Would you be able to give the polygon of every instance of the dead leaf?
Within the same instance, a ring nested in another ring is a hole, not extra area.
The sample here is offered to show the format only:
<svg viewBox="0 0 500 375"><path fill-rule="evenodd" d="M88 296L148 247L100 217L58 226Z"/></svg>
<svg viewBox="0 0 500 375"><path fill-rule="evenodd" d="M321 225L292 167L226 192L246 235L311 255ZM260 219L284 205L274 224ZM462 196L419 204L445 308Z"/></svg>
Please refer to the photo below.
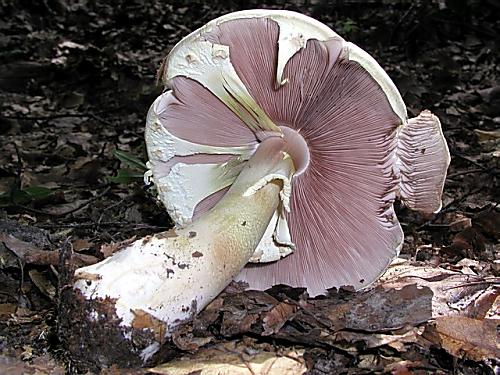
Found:
<svg viewBox="0 0 500 375"><path fill-rule="evenodd" d="M464 311L464 315L469 317L482 319L491 317L492 318L498 318L500 311L500 288L492 288L487 290L474 300L466 307Z"/></svg>
<svg viewBox="0 0 500 375"><path fill-rule="evenodd" d="M279 353L263 351L257 351L254 355L244 351L244 347L237 347L232 350L228 350L222 347L218 348L203 349L199 351L194 355L186 356L168 363L160 365L148 370L154 374L177 375L186 375L190 374L205 375L253 375L257 374L276 375L295 375L304 374L307 370L303 356L305 350L290 350L283 353Z"/></svg>
<svg viewBox="0 0 500 375"><path fill-rule="evenodd" d="M44 274L40 272L35 269L31 269L28 273L32 281L41 292L52 300L54 300L56 296L56 288L48 279Z"/></svg>
<svg viewBox="0 0 500 375"><path fill-rule="evenodd" d="M496 140L500 138L500 130L487 131L478 129L474 129L474 131L478 137L478 141L482 142L493 140Z"/></svg>
<svg viewBox="0 0 500 375"><path fill-rule="evenodd" d="M451 315L465 315L467 307L483 295L491 290L490 283L483 282L484 280L479 276L450 271L439 267L434 267L414 266L408 262L391 265L379 281L386 288L392 287L396 288L400 288L405 285L414 284L427 287L432 290L433 294L432 301L432 317L437 317Z"/></svg>
<svg viewBox="0 0 500 375"><path fill-rule="evenodd" d="M365 293L358 293L347 303L334 305L330 304L326 307L327 315L338 330L343 328L371 332L379 332L399 329L408 326L413 326L426 321L432 317L432 302L433 294L429 287L414 284L403 285L381 285Z"/></svg>
<svg viewBox="0 0 500 375"><path fill-rule="evenodd" d="M287 321L291 319L297 310L298 306L284 302L282 302L275 306L264 316L263 320L263 324L264 332L261 334L264 336L270 335L278 331Z"/></svg>
<svg viewBox="0 0 500 375"><path fill-rule="evenodd" d="M224 304L221 309L223 313L222 315L221 334L227 337L229 337L249 332L254 324L270 310L280 302L265 292L253 291L249 290L243 293L226 295L224 299Z"/></svg>
<svg viewBox="0 0 500 375"><path fill-rule="evenodd" d="M500 212L495 209L489 208L484 210L477 215L474 219L474 224L478 225L483 231L487 235L492 237L496 239L500 239Z"/></svg>
<svg viewBox="0 0 500 375"><path fill-rule="evenodd" d="M31 375L29 374L38 375L64 375L66 372L63 366L58 365L54 360L47 355L33 359L31 363L24 362L16 358L0 355L0 374L19 375Z"/></svg>
<svg viewBox="0 0 500 375"><path fill-rule="evenodd" d="M3 303L1 304L0 305L0 317L4 318L10 316L16 312L17 307L15 304L7 303Z"/></svg>
<svg viewBox="0 0 500 375"><path fill-rule="evenodd" d="M105 259L109 257L115 253L116 252L126 247L136 240L136 236L134 236L126 240L117 243L103 244L102 244L99 250L102 255Z"/></svg>
<svg viewBox="0 0 500 375"><path fill-rule="evenodd" d="M63 216L71 212L80 207L84 207L87 202L88 204L89 200L87 199L77 199L74 201L70 202L51 206L46 209L45 212L50 215L59 216Z"/></svg>
<svg viewBox="0 0 500 375"><path fill-rule="evenodd" d="M94 244L86 239L76 239L76 240L72 242L73 248L74 251L78 252L82 250L91 248Z"/></svg>
<svg viewBox="0 0 500 375"><path fill-rule="evenodd" d="M141 309L135 309L131 311L133 312L134 318L131 325L133 329L140 330L146 329L151 331L154 333L156 341L161 343L165 340L166 325L163 321L159 320L147 312Z"/></svg>
<svg viewBox="0 0 500 375"><path fill-rule="evenodd" d="M454 356L462 358L465 357L472 360L481 361L500 357L500 349L498 335L498 329L500 320L492 319L486 319L482 320L465 317L456 316L440 317L434 322L428 325L423 334L425 338L444 349Z"/></svg>
<svg viewBox="0 0 500 375"><path fill-rule="evenodd" d="M412 361L405 360L399 361L385 366L384 371L386 373L390 373L393 375L406 375L421 374L423 369L432 371L433 374L440 374L440 372L436 372L437 368L431 365L425 361ZM414 368L421 371L418 372L413 372L412 369Z"/></svg>
<svg viewBox="0 0 500 375"><path fill-rule="evenodd" d="M473 227L470 227L460 232L453 238L451 247L454 249L463 251L467 250L471 250L475 252L485 252L485 239L483 235L479 231L479 230Z"/></svg>
<svg viewBox="0 0 500 375"><path fill-rule="evenodd" d="M20 240L10 234L0 233L0 240L5 246L5 247L11 251L26 264L45 265L59 265L59 252L42 250L26 242ZM96 263L99 260L93 256L82 254L75 254L76 266L83 266Z"/></svg>
<svg viewBox="0 0 500 375"><path fill-rule="evenodd" d="M100 178L104 174L101 167L102 161L99 159L94 159L90 157L82 157L77 159L73 166L71 166L71 170L69 176L72 179L78 180L90 184L96 184Z"/></svg>
<svg viewBox="0 0 500 375"><path fill-rule="evenodd" d="M472 225L472 221L469 217L465 217L461 215L457 215L457 216L454 221L450 223L450 229L453 231L459 231L464 230L471 227Z"/></svg>
<svg viewBox="0 0 500 375"><path fill-rule="evenodd" d="M190 352L195 352L201 347L209 343L213 340L211 337L198 337L194 336L189 328L184 330L175 331L172 335L172 341L176 347L183 351Z"/></svg>
<svg viewBox="0 0 500 375"><path fill-rule="evenodd" d="M410 330L402 334L389 334L369 333L346 331L341 331L336 334L336 340L340 341L344 341L350 345L348 346L353 346L357 343L362 342L366 347L371 349L383 346L388 346L400 352L406 352L405 344L421 342L421 335L423 328L419 327L415 327Z"/></svg>

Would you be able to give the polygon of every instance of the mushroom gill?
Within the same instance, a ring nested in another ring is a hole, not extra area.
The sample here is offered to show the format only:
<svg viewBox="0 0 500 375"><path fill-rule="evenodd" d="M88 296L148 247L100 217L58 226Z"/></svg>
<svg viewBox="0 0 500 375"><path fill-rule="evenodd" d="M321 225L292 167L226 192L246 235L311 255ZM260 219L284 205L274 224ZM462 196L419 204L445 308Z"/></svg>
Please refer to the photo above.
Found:
<svg viewBox="0 0 500 375"><path fill-rule="evenodd" d="M290 200L279 206L250 263L237 278L249 283L251 288L264 289L280 283L307 288L310 295L322 294L327 288L351 285L359 290L376 280L399 251L403 240L403 233L394 212L393 203L399 195L411 206L411 192L418 190L419 200L425 206L425 194L440 196L439 181L443 181L445 169L428 172L430 191L415 188L412 165L420 165L423 170L429 163L410 159L406 150L412 147L408 129L419 128L414 120L408 120L401 96L388 76L370 55L331 31L327 31L306 17L285 11L244 11L223 17L196 31L180 43L211 43L216 50L225 46L232 70L249 97L235 99L247 103L258 113L264 113L265 123L246 122L247 114L240 114L241 107L225 101L207 81L189 72L166 68L163 77L172 90L169 94L178 99L177 105L161 106L158 126L173 136L206 147L214 146L212 153L225 153L234 155L230 162L214 162L213 168L223 169L230 165L242 168L256 144L269 137L282 137L295 166ZM207 211L223 197L227 187L222 185L218 192L211 190L191 204L196 206L188 221ZM171 191L179 192L176 205L181 205L191 194L189 189L184 189L177 175L164 177L177 187ZM435 158L445 155L442 134L435 130ZM169 60L182 61L181 48L175 47ZM172 199L166 200L160 193L160 197L172 215ZM204 163L212 163L214 157L203 152ZM210 174L205 174L207 187L214 184ZM150 160L153 165L161 164L150 151ZM153 173L153 178L160 191L163 185ZM284 52L291 44L293 52ZM425 137L425 129L419 132Z"/></svg>

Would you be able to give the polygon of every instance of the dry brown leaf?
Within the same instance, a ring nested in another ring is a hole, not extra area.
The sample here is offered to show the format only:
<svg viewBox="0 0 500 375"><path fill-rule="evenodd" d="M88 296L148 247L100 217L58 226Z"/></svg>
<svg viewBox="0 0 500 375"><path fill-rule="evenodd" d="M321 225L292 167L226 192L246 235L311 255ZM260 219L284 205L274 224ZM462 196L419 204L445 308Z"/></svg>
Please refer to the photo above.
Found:
<svg viewBox="0 0 500 375"><path fill-rule="evenodd" d="M491 318L498 318L500 315L499 304L500 306L500 288L489 288L482 293L469 304L464 310L464 316L471 317L478 319Z"/></svg>
<svg viewBox="0 0 500 375"><path fill-rule="evenodd" d="M186 327L186 330L182 329L182 328L178 331L173 332L172 337L172 341L174 345L178 348L183 351L191 352L195 352L197 350L201 347L211 342L213 338L209 337L196 337L191 333L190 327Z"/></svg>
<svg viewBox="0 0 500 375"><path fill-rule="evenodd" d="M332 329L337 330L345 329L368 332L379 332L395 330L410 326L414 326L427 321L432 317L432 303L433 293L428 287L418 285L414 282L404 285L390 286L380 285L365 293L357 293L347 302L333 304L329 301L315 301L316 307L328 317Z"/></svg>
<svg viewBox="0 0 500 375"><path fill-rule="evenodd" d="M159 320L147 312L141 309L135 309L131 311L134 315L134 318L132 322L132 328L139 330L147 329L153 332L155 336L155 339L159 342L163 342L164 340L166 329L166 324L160 320Z"/></svg>
<svg viewBox="0 0 500 375"><path fill-rule="evenodd" d="M133 237L121 242L115 243L106 244L102 244L99 250L103 257L106 258L110 257L112 255L116 252L122 249L130 244L135 241L136 237L137 236L133 236Z"/></svg>
<svg viewBox="0 0 500 375"><path fill-rule="evenodd" d="M484 234L492 237L496 239L500 239L500 212L495 209L489 208L484 210L477 215L474 219L474 224L479 226L482 230Z"/></svg>
<svg viewBox="0 0 500 375"><path fill-rule="evenodd" d="M428 326L422 335L435 344L443 348L455 357L465 357L472 360L479 361L496 358L500 358L500 350L498 334L498 328L500 324L500 320L494 319L485 319L481 320L457 316L440 317Z"/></svg>
<svg viewBox="0 0 500 375"><path fill-rule="evenodd" d="M444 374L444 371L438 371L438 369L425 361L414 361L402 360L385 366L384 371L386 373L390 373L393 375L401 375L426 374L430 372L423 372L423 369L432 371L432 374ZM417 372L412 371L413 367L417 369Z"/></svg>
<svg viewBox="0 0 500 375"><path fill-rule="evenodd" d="M0 241L4 244L6 248L13 252L21 261L27 264L44 265L59 265L59 252L55 251L48 251L40 249L33 245L27 242L19 240L19 239L9 234L0 233ZM84 266L96 263L98 261L96 257L84 254L75 254L75 262L77 266Z"/></svg>
<svg viewBox="0 0 500 375"><path fill-rule="evenodd" d="M88 201L87 199L77 199L73 201L66 203L50 206L52 207L48 207L45 211L47 214L57 216L63 216L69 212L75 210L76 208L84 206Z"/></svg>
<svg viewBox="0 0 500 375"><path fill-rule="evenodd" d="M56 296L56 288L44 274L35 269L31 269L28 273L32 281L41 292L52 300L54 300Z"/></svg>
<svg viewBox="0 0 500 375"><path fill-rule="evenodd" d="M264 332L261 334L264 336L270 335L276 332L290 319L291 319L297 310L297 306L285 302L281 302L270 310L263 319L263 324Z"/></svg>
<svg viewBox="0 0 500 375"><path fill-rule="evenodd" d="M260 322L263 317L274 307L280 302L266 293L257 291L248 291L238 294L227 295L224 300L224 306L222 307L223 317L221 327L221 334L227 337L243 334L252 330L255 323Z"/></svg>
<svg viewBox="0 0 500 375"><path fill-rule="evenodd" d="M87 239L77 239L72 242L73 248L74 251L78 252L84 249L87 249L95 245Z"/></svg>
<svg viewBox="0 0 500 375"><path fill-rule="evenodd" d="M415 327L410 330L402 334L387 334L371 333L367 334L362 332L340 331L335 336L338 341L342 340L350 344L355 344L358 342L363 342L366 347L371 349L380 347L386 345L400 352L406 352L405 344L417 343L421 340L420 336L424 328L420 327Z"/></svg>
<svg viewBox="0 0 500 375"><path fill-rule="evenodd" d="M31 374L42 375L62 375L66 373L64 368L55 363L49 356L35 358L31 363L24 362L16 358L0 355L0 374L17 375L27 375Z"/></svg>
<svg viewBox="0 0 500 375"><path fill-rule="evenodd" d="M205 375L253 375L257 374L276 375L299 375L305 373L307 369L303 358L304 350L290 350L284 353L280 354L262 351L252 355L246 353L237 349L230 351L210 348L198 351L195 355L183 357L177 360L149 369L149 371L155 374L176 375L186 375L190 374Z"/></svg>
<svg viewBox="0 0 500 375"><path fill-rule="evenodd" d="M0 304L0 316L2 319L6 318L10 316L16 312L17 306L16 304L7 303L4 303Z"/></svg>
<svg viewBox="0 0 500 375"><path fill-rule="evenodd" d="M490 294L492 287L479 276L446 270L440 267L418 266L411 265L409 262L397 262L390 266L379 282L384 288L401 288L406 285L416 284L418 286L430 288L433 292L432 303L432 317L448 316L453 315L466 315L473 318L481 317L485 316L484 310L489 311L494 303L494 299L483 299L480 311L478 309L478 316L470 315L474 313L474 309L470 309L471 306L481 299L484 294ZM491 304L488 306L485 305L489 300Z"/></svg>
<svg viewBox="0 0 500 375"><path fill-rule="evenodd" d="M500 138L500 130L487 131L478 129L474 129L479 141L482 142L494 140L496 140Z"/></svg>
<svg viewBox="0 0 500 375"><path fill-rule="evenodd" d="M477 252L485 252L485 244L486 240L480 231L474 227L470 227L463 230L454 236L451 247L455 250L462 250L460 251L468 250L472 250L476 253Z"/></svg>

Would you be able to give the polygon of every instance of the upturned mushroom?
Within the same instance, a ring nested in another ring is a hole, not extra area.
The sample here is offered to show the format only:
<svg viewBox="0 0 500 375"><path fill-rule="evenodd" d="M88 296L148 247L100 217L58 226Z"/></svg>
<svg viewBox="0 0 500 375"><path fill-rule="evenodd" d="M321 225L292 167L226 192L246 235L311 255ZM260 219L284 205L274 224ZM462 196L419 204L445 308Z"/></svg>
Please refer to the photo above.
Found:
<svg viewBox="0 0 500 375"><path fill-rule="evenodd" d="M438 118L427 111L410 120L401 96L387 74L371 56L318 21L292 11L252 10L228 14L212 21L184 38L173 48L160 71L161 77L169 89L157 98L149 110L146 128L146 141L149 159L146 179L154 183L160 199L177 225L173 230L136 241L102 262L76 271L75 292L85 306L80 312L93 332L72 343L75 350L87 350L91 361L105 366L118 361L91 348L93 342L88 336L104 334L123 341L121 353L128 353L122 365L144 364L154 356L179 324L192 318L234 279L247 282L250 288L264 289L279 283L306 288L311 296L323 294L328 288L346 286L362 289L375 281L399 252L403 242L403 233L394 212L394 200L398 198L409 207L426 212L440 210L443 185L450 157ZM116 323L109 325L110 313Z"/></svg>

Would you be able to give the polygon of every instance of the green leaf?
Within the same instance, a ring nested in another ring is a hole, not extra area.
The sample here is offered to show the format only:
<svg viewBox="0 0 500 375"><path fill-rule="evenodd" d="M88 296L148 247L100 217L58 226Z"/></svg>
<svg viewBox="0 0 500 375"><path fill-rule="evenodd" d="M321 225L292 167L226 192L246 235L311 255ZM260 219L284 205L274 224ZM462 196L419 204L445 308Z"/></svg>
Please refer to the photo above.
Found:
<svg viewBox="0 0 500 375"><path fill-rule="evenodd" d="M359 27L354 20L348 18L344 20L340 20L335 23L335 30L341 35L346 35L359 31Z"/></svg>
<svg viewBox="0 0 500 375"><path fill-rule="evenodd" d="M137 179L143 179L144 175L144 173L135 171L133 171L126 169L121 169L119 170L118 171L117 176L115 176L107 177L107 180L112 183L121 183L126 184L137 181Z"/></svg>
<svg viewBox="0 0 500 375"><path fill-rule="evenodd" d="M54 192L51 189L39 186L30 186L21 190L15 189L13 193L11 191L0 193L0 204L2 205L19 204L24 205L34 201L38 201L48 197Z"/></svg>
<svg viewBox="0 0 500 375"><path fill-rule="evenodd" d="M131 154L121 150L117 149L113 151L114 156L120 160L121 162L130 167L144 171L148 170L144 162L135 156Z"/></svg>
<svg viewBox="0 0 500 375"><path fill-rule="evenodd" d="M40 200L46 198L52 194L53 193L51 189L39 186L31 186L24 189L22 190L25 192L34 200Z"/></svg>

